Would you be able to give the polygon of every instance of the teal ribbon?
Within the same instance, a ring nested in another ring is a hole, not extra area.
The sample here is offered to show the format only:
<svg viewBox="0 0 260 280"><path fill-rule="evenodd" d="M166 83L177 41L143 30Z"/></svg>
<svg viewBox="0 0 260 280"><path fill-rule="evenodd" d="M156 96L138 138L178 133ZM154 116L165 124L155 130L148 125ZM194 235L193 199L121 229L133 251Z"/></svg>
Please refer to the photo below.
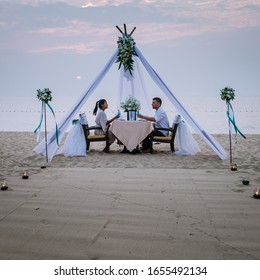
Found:
<svg viewBox="0 0 260 280"><path fill-rule="evenodd" d="M56 134L55 132L56 136L56 141L57 145L59 145L58 136L58 128L56 120L56 117L54 111L51 106L50 106L48 102L46 102L47 105L51 111L54 117L56 129Z"/></svg>
<svg viewBox="0 0 260 280"><path fill-rule="evenodd" d="M58 128L56 120L55 112L54 111L48 102L45 102L47 106L48 106L52 113L54 117L56 128L56 141L57 145L59 145L58 136ZM41 127L43 119L43 113L44 101L42 101L42 107L41 111L40 122L36 129L35 128L34 132L35 134L38 130L40 132Z"/></svg>
<svg viewBox="0 0 260 280"><path fill-rule="evenodd" d="M39 141L39 137L41 125L42 125L43 117L43 112L44 102L42 102L42 105L41 112L39 125L37 127L34 131L34 133L37 133L38 131L37 143Z"/></svg>
<svg viewBox="0 0 260 280"><path fill-rule="evenodd" d="M72 125L76 125L79 121L79 119L73 119L72 121Z"/></svg>
<svg viewBox="0 0 260 280"><path fill-rule="evenodd" d="M246 137L238 128L235 122L235 119L234 112L233 108L231 104L227 99L226 101L227 107L228 109L226 113L229 120L232 124L237 135L238 132L244 139L246 139ZM232 113L232 116L230 115L229 110L230 109Z"/></svg>

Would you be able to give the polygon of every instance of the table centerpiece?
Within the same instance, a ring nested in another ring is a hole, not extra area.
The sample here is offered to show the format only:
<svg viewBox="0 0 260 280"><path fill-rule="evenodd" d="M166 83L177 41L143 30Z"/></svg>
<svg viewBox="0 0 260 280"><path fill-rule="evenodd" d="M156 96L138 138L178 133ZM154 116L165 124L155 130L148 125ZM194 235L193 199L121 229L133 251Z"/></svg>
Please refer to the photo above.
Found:
<svg viewBox="0 0 260 280"><path fill-rule="evenodd" d="M141 105L140 101L136 99L136 98L132 96L128 96L125 101L120 103L121 108L124 109L125 112L127 112L127 120L136 120L136 116L137 112L141 109Z"/></svg>

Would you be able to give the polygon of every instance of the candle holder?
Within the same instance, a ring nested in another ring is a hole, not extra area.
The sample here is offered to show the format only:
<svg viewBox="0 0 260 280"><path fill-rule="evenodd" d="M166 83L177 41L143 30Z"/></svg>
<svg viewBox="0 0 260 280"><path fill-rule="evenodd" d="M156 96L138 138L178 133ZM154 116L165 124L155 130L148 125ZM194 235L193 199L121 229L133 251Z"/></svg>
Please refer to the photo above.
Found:
<svg viewBox="0 0 260 280"><path fill-rule="evenodd" d="M231 163L231 171L237 171L237 167L236 163Z"/></svg>
<svg viewBox="0 0 260 280"><path fill-rule="evenodd" d="M46 168L46 164L44 163L41 164L41 169L45 169Z"/></svg>
<svg viewBox="0 0 260 280"><path fill-rule="evenodd" d="M260 190L258 187L255 191L255 192L253 196L254 198L259 199L260 199Z"/></svg>
<svg viewBox="0 0 260 280"><path fill-rule="evenodd" d="M250 181L249 178L245 177L242 177L242 183L245 185L249 185Z"/></svg>
<svg viewBox="0 0 260 280"><path fill-rule="evenodd" d="M6 181L5 181L2 183L1 190L3 190L3 191L8 189L8 185Z"/></svg>
<svg viewBox="0 0 260 280"><path fill-rule="evenodd" d="M22 179L28 179L29 178L28 171L23 171L22 174Z"/></svg>

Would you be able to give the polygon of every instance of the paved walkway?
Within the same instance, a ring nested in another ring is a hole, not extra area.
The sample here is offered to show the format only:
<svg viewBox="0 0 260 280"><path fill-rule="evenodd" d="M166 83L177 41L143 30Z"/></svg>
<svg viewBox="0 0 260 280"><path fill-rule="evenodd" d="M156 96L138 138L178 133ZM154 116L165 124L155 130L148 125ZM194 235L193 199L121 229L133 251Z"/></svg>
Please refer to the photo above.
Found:
<svg viewBox="0 0 260 280"><path fill-rule="evenodd" d="M31 175L29 179L11 178L9 184L10 190L0 192L0 259L156 259L260 259L260 245L259 238L260 226L259 219L260 201L252 198L254 184L244 186L238 173L227 170L143 169L129 168L50 168L37 174Z"/></svg>

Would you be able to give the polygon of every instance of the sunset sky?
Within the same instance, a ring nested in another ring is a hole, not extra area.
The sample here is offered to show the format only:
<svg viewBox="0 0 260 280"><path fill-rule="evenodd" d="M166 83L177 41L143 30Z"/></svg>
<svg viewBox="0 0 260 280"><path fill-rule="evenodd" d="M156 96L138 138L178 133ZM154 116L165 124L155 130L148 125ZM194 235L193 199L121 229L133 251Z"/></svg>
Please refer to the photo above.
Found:
<svg viewBox="0 0 260 280"><path fill-rule="evenodd" d="M102 69L117 47L117 39L120 34L115 26L123 27L125 22L129 32L136 27L133 37L138 47L149 62L177 97L188 96L210 96L219 95L219 90L227 85L233 87L239 95L244 96L249 95L260 96L260 0L222 0L210 1L196 0L190 1L174 0L162 0L158 1L150 0L96 0L88 1L72 0L51 0L47 1L35 0L20 0L6 1L0 0L0 46L1 96L27 96L34 95L37 88L49 87L59 97L71 97L76 98L81 95ZM112 74L105 87L100 87L101 94L112 94L118 82Z"/></svg>

